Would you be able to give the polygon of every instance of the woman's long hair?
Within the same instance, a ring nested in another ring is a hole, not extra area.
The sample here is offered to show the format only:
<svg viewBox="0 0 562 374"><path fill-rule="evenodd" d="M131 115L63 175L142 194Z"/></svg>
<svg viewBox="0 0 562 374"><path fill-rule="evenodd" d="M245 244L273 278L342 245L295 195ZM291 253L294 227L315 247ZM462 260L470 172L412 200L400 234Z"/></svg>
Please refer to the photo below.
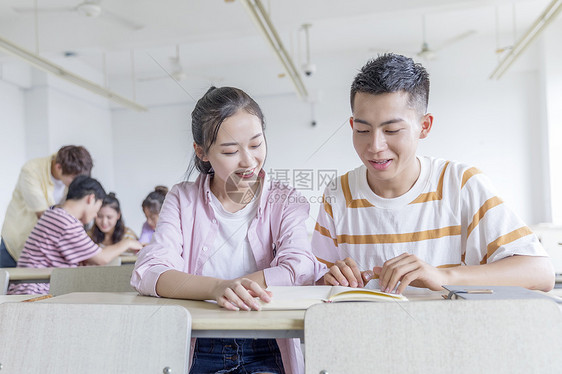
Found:
<svg viewBox="0 0 562 374"><path fill-rule="evenodd" d="M103 199L102 208L107 206L115 210L121 217L117 220L111 239L113 245L114 244L122 240L124 236L125 232L125 226L124 221L121 214L120 204L116 197L115 193L111 192ZM101 244L105 238L105 234L98 227L95 223L92 229L92 240L97 244Z"/></svg>

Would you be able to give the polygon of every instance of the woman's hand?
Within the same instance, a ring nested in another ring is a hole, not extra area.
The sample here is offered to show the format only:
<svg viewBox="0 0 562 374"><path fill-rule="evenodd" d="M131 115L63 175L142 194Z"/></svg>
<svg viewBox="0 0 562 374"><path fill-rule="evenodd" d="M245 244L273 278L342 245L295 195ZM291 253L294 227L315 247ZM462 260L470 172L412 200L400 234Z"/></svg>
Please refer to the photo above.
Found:
<svg viewBox="0 0 562 374"><path fill-rule="evenodd" d="M270 302L272 294L261 287L258 283L247 278L240 278L232 280L226 280L219 282L212 292L213 297L217 302L218 305L226 309L236 311L241 310L260 310L262 306L253 298L257 297L265 302Z"/></svg>

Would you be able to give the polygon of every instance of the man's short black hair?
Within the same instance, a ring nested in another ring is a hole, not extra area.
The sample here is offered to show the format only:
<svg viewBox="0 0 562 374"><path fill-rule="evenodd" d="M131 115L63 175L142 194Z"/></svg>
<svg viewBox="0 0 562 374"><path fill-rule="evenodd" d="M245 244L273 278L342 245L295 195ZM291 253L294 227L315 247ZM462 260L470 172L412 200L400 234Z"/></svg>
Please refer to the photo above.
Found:
<svg viewBox="0 0 562 374"><path fill-rule="evenodd" d="M355 95L359 92L376 95L403 91L409 95L409 106L423 115L427 110L430 84L429 79L429 75L425 68L420 64L415 62L410 58L400 55L391 53L387 53L369 61L363 66L352 83L350 99L352 112L353 111Z"/></svg>
<svg viewBox="0 0 562 374"><path fill-rule="evenodd" d="M79 200L88 195L94 194L96 200L101 200L106 197L106 193L102 186L97 180L87 176L83 175L78 175L72 182L69 186L67 196L67 200Z"/></svg>

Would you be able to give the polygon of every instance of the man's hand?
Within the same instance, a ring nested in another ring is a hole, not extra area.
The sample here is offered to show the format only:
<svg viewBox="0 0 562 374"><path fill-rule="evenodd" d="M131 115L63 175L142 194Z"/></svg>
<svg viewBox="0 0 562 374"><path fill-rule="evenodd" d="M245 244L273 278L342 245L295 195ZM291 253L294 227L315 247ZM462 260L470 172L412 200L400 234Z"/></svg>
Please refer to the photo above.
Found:
<svg viewBox="0 0 562 374"><path fill-rule="evenodd" d="M365 283L363 279L362 273L359 269L355 261L352 258L348 257L343 260L336 261L335 263L324 276L324 284L337 286L339 285L353 287L364 287Z"/></svg>
<svg viewBox="0 0 562 374"><path fill-rule="evenodd" d="M405 289L409 285L422 288L428 288L436 291L442 289L442 285L447 284L447 281L445 272L424 262L416 256L408 253L403 254L385 262L383 267L373 267L373 273L379 275L380 289L384 292L392 292L397 286L396 293L401 294Z"/></svg>

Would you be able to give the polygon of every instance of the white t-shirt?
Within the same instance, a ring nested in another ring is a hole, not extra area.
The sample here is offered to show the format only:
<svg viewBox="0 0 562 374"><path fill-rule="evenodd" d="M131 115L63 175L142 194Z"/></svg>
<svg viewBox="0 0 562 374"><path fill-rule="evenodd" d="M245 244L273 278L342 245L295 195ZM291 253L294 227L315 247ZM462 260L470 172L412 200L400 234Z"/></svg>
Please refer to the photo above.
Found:
<svg viewBox="0 0 562 374"><path fill-rule="evenodd" d="M246 206L238 212L232 213L225 210L219 200L211 193L211 205L215 213L219 226L218 235L213 244L212 253L202 269L202 275L226 279L233 279L258 271L258 269L255 258L251 249L247 235L250 225L257 213L258 203L258 199L254 199Z"/></svg>
<svg viewBox="0 0 562 374"><path fill-rule="evenodd" d="M349 257L353 258L361 270L371 269L375 266L382 266L388 260L405 253L413 254L429 264L439 268L490 263L514 255L547 256L536 236L503 202L496 194L489 180L478 169L456 162L427 157L418 157L421 164L420 176L411 189L402 196L386 199L375 194L368 185L366 167L362 165L335 180L324 192L324 203L320 210L312 240L313 251L320 260L330 266L337 261ZM378 282L371 282L375 288Z"/></svg>
<svg viewBox="0 0 562 374"><path fill-rule="evenodd" d="M54 187L53 196L55 203L55 204L59 204L63 201L65 197L64 193L66 188L65 184L60 180L56 179L52 176L51 177L52 182L53 180Z"/></svg>

